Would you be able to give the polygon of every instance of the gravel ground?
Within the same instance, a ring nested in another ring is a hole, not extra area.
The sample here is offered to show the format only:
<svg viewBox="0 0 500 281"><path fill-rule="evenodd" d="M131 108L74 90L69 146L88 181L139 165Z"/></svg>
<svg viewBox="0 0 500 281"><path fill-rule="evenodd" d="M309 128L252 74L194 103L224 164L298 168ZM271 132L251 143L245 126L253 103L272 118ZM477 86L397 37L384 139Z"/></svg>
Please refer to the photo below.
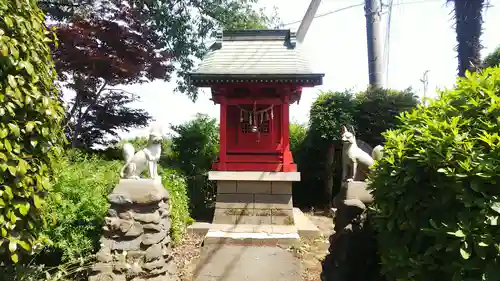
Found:
<svg viewBox="0 0 500 281"><path fill-rule="evenodd" d="M201 249L204 236L193 234L186 234L181 243L173 248L173 255L179 271L181 281L192 281L192 273L200 256Z"/></svg>

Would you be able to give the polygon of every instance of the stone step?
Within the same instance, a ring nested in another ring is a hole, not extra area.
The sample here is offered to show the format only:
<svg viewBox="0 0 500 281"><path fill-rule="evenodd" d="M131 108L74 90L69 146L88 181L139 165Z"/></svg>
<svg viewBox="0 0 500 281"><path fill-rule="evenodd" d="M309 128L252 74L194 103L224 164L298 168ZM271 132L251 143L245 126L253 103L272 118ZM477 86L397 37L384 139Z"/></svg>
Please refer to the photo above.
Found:
<svg viewBox="0 0 500 281"><path fill-rule="evenodd" d="M206 235L204 241L204 245L219 244L244 245L264 245L268 246L279 245L298 245L300 238L297 232L293 233L283 233L261 232L256 233L254 232L227 232L214 230L210 230Z"/></svg>
<svg viewBox="0 0 500 281"><path fill-rule="evenodd" d="M315 224L298 208L293 208L293 212L294 220L295 225L301 238L305 238L312 239L317 238L321 236L321 232Z"/></svg>
<svg viewBox="0 0 500 281"><path fill-rule="evenodd" d="M321 233L317 226L298 208L293 208L294 221L295 225L294 226L282 225L245 225L223 224L214 224L203 222L197 222L193 224L188 227L188 232L193 233L200 235L205 235L211 229L225 231L232 229L233 232L243 230L253 229L257 232L262 231L266 229L266 227L274 227L284 229L291 228L295 228L301 238L305 238L312 239L320 237Z"/></svg>

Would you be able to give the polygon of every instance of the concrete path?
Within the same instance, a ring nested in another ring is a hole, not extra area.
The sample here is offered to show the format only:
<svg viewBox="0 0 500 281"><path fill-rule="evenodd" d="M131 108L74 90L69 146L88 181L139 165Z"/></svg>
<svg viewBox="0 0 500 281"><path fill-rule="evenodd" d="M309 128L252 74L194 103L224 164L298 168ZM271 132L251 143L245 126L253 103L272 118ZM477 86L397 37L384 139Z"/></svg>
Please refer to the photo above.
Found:
<svg viewBox="0 0 500 281"><path fill-rule="evenodd" d="M301 281L300 263L291 252L278 247L268 246L251 246L211 244L203 247L197 267L193 274L193 281Z"/></svg>

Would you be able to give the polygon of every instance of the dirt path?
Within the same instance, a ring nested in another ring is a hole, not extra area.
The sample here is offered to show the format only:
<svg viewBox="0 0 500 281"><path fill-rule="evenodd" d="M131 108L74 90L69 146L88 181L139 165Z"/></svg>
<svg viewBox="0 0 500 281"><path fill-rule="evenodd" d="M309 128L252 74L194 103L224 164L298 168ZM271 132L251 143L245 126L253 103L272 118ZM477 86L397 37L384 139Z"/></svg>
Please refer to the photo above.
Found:
<svg viewBox="0 0 500 281"><path fill-rule="evenodd" d="M331 217L324 212L319 212L305 212L306 216L314 223L315 223L323 234L320 238L312 240L304 240L299 247L295 247L290 249L301 262L302 270L302 281L321 281L320 276L322 268L321 263L328 251L329 243L328 238L333 232L333 222ZM203 236L189 234L184 238L182 243L174 248L174 258L178 267L181 281L192 281L194 272L198 261L200 258L201 245L203 240Z"/></svg>
<svg viewBox="0 0 500 281"><path fill-rule="evenodd" d="M294 250L302 265L302 276L304 281L321 281L320 276L322 269L322 262L325 256L327 255L329 246L329 237L333 232L334 227L332 218L324 212L305 212L306 216L320 229L322 236L319 238L312 240L303 240L300 248Z"/></svg>

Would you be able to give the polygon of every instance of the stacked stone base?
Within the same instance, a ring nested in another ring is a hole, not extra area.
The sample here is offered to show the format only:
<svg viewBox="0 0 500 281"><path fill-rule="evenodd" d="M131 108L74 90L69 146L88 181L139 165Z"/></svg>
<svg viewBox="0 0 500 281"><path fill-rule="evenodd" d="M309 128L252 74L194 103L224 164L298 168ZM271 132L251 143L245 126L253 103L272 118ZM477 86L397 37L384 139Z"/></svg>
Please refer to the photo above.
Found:
<svg viewBox="0 0 500 281"><path fill-rule="evenodd" d="M294 217L292 197L292 182L286 174L299 174L297 173L277 173L253 172L210 172L217 173L217 177L209 174L209 178L217 182L217 198L212 227L207 236L207 241L216 241L218 236L220 241L238 240L243 241L272 241L274 236L280 239L298 239L297 230L294 226ZM222 232L220 225L226 226Z"/></svg>
<svg viewBox="0 0 500 281"><path fill-rule="evenodd" d="M159 281L180 280L177 276L177 269L171 255L171 240L169 235L171 223L169 215L168 191L157 181L147 179L133 180L126 179L121 181L108 197L111 204L108 215L105 219L104 234L101 240L101 248L97 255L98 262L93 266L93 273L88 280L92 281Z"/></svg>
<svg viewBox="0 0 500 281"><path fill-rule="evenodd" d="M373 198L368 190L366 182L350 182L343 184L341 190L334 200L335 214L335 232L329 237L330 243L329 251L322 264L323 270L321 276L322 281L350 280L355 281L378 281L383 280L380 276L380 262L377 250L377 245L376 234L371 223L373 214L366 207L373 202Z"/></svg>

